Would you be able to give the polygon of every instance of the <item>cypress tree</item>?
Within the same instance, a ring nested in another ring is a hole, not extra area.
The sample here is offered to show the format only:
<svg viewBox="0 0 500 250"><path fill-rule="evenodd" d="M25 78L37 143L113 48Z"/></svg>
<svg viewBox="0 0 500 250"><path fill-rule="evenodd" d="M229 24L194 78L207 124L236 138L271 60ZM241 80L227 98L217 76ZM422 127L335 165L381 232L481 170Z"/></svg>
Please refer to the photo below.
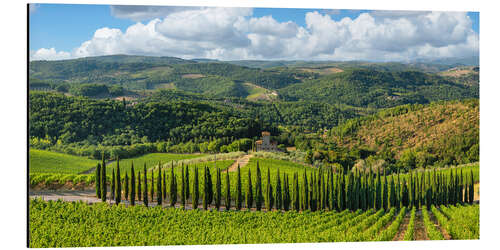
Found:
<svg viewBox="0 0 500 250"><path fill-rule="evenodd" d="M217 211L219 211L221 204L221 172L219 168L217 168L216 177L216 191L215 200L215 204Z"/></svg>
<svg viewBox="0 0 500 250"><path fill-rule="evenodd" d="M112 169L112 175L111 188L110 192L111 191L110 197L111 199L115 199L115 191L116 187L115 189L116 182L115 171L116 170Z"/></svg>
<svg viewBox="0 0 500 250"><path fill-rule="evenodd" d="M129 181L128 174L126 171L124 182L124 194L125 200L128 200L129 190Z"/></svg>
<svg viewBox="0 0 500 250"><path fill-rule="evenodd" d="M138 171L137 184L137 193L138 201L142 201L141 183L142 179L141 178L141 173L142 172Z"/></svg>
<svg viewBox="0 0 500 250"><path fill-rule="evenodd" d="M246 207L248 211L250 210L253 204L253 189L252 185L251 172L250 167L248 170L248 174L247 189L245 195L245 197Z"/></svg>
<svg viewBox="0 0 500 250"><path fill-rule="evenodd" d="M163 181L162 186L163 190L162 188L162 200L166 202L167 202L167 179L166 172L167 170L165 169L161 172L163 172L162 182Z"/></svg>
<svg viewBox="0 0 500 250"><path fill-rule="evenodd" d="M389 204L388 206L389 208L394 207L399 207L396 204L396 194L394 182L394 178L392 176L389 188Z"/></svg>
<svg viewBox="0 0 500 250"><path fill-rule="evenodd" d="M255 200L256 206L256 210L259 211L261 210L263 200L262 185L261 174L258 162L257 160L256 178L256 195ZM267 193L267 188L266 191Z"/></svg>
<svg viewBox="0 0 500 250"><path fill-rule="evenodd" d="M174 168L175 167L171 166L171 170L170 189L170 206L174 208L177 201L177 180L176 176L174 172Z"/></svg>
<svg viewBox="0 0 500 250"><path fill-rule="evenodd" d="M225 200L226 210L229 211L231 206L231 200L230 183L229 173L228 170L230 169L227 169L226 172L226 183L225 196Z"/></svg>
<svg viewBox="0 0 500 250"><path fill-rule="evenodd" d="M272 201L273 197L271 185L270 171L268 166L267 171L267 179L266 183L265 200L265 204L267 211L271 211L271 210L273 206Z"/></svg>
<svg viewBox="0 0 500 250"><path fill-rule="evenodd" d="M467 176L467 174L466 174L464 186L464 196L463 194L464 201L462 201L466 204L470 203L469 202L468 197L468 192L469 192L468 190L469 184Z"/></svg>
<svg viewBox="0 0 500 250"><path fill-rule="evenodd" d="M119 159L118 157L117 161L116 178L115 176L116 180L115 186L116 184L115 197L115 203L118 204L121 202L121 176L119 164Z"/></svg>
<svg viewBox="0 0 500 250"><path fill-rule="evenodd" d="M308 191L309 193L308 186L307 173L308 172L304 171L303 176L303 184L302 191L303 189L302 198L302 210L304 211L309 209L309 202L308 198L309 196Z"/></svg>
<svg viewBox="0 0 500 250"><path fill-rule="evenodd" d="M289 188L288 175L286 174L284 174L284 187L283 200L284 210L287 211L290 209L290 195Z"/></svg>
<svg viewBox="0 0 500 250"><path fill-rule="evenodd" d="M147 174L146 163L144 163L144 187L143 198L143 202L146 207L148 206L148 195L147 178Z"/></svg>
<svg viewBox="0 0 500 250"><path fill-rule="evenodd" d="M460 178L459 183L460 181L458 193L459 195L459 202L462 203L464 202L464 194L463 196L464 192L463 193L464 189L464 182L463 173L463 169L460 169Z"/></svg>
<svg viewBox="0 0 500 250"><path fill-rule="evenodd" d="M134 168L133 163L132 161L131 166L131 172L130 195L130 203L131 205L135 205L136 193L136 187L135 183L136 181Z"/></svg>
<svg viewBox="0 0 500 250"><path fill-rule="evenodd" d="M187 203L189 199L191 193L190 192L190 183L189 172L189 168L190 167L186 166L185 173L185 198ZM182 166L183 168L183 163Z"/></svg>
<svg viewBox="0 0 500 250"><path fill-rule="evenodd" d="M311 211L315 211L316 209L316 192L315 177L314 173L311 173L310 178L310 189L309 198L310 202L309 206Z"/></svg>
<svg viewBox="0 0 500 250"><path fill-rule="evenodd" d="M470 174L469 188L468 192L469 191L468 195L469 195L468 199L470 204L472 204L474 201L474 181L473 172L471 169Z"/></svg>
<svg viewBox="0 0 500 250"><path fill-rule="evenodd" d="M378 210L382 207L381 200L381 181L380 172L381 171L377 170L375 192L375 209Z"/></svg>
<svg viewBox="0 0 500 250"><path fill-rule="evenodd" d="M208 209L208 195L209 197L208 190L208 168L206 165L204 168L204 178L203 193L203 197L202 195L203 201L203 209L206 210Z"/></svg>
<svg viewBox="0 0 500 250"><path fill-rule="evenodd" d="M325 196L326 198L326 205L331 212L332 209L330 193L331 195L331 187L330 183L331 181L331 177L330 175L331 171L327 171L327 175L326 190Z"/></svg>
<svg viewBox="0 0 500 250"><path fill-rule="evenodd" d="M283 205L282 200L282 187L281 182L279 169L278 168L276 179L276 184L275 201L276 205L275 203L276 208L278 211L282 209Z"/></svg>
<svg viewBox="0 0 500 250"><path fill-rule="evenodd" d="M384 171L384 180L382 198L382 207L386 210L388 210L389 209L388 200L389 191L388 186L387 176Z"/></svg>
<svg viewBox="0 0 500 250"><path fill-rule="evenodd" d="M102 163L100 179L101 181L100 190L101 192L100 197L103 202L105 202L107 197L107 183L106 170L106 166L104 157L104 153L102 153Z"/></svg>
<svg viewBox="0 0 500 250"><path fill-rule="evenodd" d="M405 177L403 180L402 189L402 205L406 207L410 206L409 193L407 185Z"/></svg>
<svg viewBox="0 0 500 250"><path fill-rule="evenodd" d="M101 166L99 162L96 167L95 174L95 178L96 194L97 198L101 198L101 182L100 178L101 172Z"/></svg>
<svg viewBox="0 0 500 250"><path fill-rule="evenodd" d="M300 194L299 196L300 189L298 181L298 173L294 173L293 186L293 209L297 211L301 210L300 209Z"/></svg>
<svg viewBox="0 0 500 250"><path fill-rule="evenodd" d="M195 165L194 172L193 188L192 193L193 191L192 198L193 209L197 209L198 208L199 194L199 184L198 169Z"/></svg>
<svg viewBox="0 0 500 250"><path fill-rule="evenodd" d="M151 188L150 192L151 202L154 202L154 171L155 170L151 169Z"/></svg>
<svg viewBox="0 0 500 250"><path fill-rule="evenodd" d="M185 185L185 178L184 167L181 167L181 206L184 210L186 204Z"/></svg>
<svg viewBox="0 0 500 250"><path fill-rule="evenodd" d="M326 200L327 202L326 195L326 189L325 184L324 175L323 171L320 171L320 190L321 188L320 194L321 204L321 208L323 211L326 207ZM297 179L297 183L298 185L298 181Z"/></svg>
<svg viewBox="0 0 500 250"><path fill-rule="evenodd" d="M242 196L242 186L241 181L240 168L238 163L237 174L237 182L236 204L236 209L239 210L241 209L243 197Z"/></svg>
<svg viewBox="0 0 500 250"><path fill-rule="evenodd" d="M214 199L213 184L210 169L207 167L207 202L209 207L212 203Z"/></svg>

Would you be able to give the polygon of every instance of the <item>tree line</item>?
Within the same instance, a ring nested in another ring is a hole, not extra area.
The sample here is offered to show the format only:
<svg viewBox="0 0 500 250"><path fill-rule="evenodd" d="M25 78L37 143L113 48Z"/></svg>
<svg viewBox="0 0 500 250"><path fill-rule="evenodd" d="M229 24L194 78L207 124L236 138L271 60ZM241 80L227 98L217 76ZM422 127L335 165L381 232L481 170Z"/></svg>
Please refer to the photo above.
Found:
<svg viewBox="0 0 500 250"><path fill-rule="evenodd" d="M433 171L418 172L412 171L402 178L399 174L387 176L379 171L371 172L350 171L334 173L332 168L316 171L289 174L277 172L275 185L272 184L269 167L264 178L258 161L255 180L252 180L251 170L249 167L245 188L242 184L242 171L238 165L236 176L236 194L232 197L229 173L227 169L223 179L222 169L217 168L215 172L215 186L212 182L212 173L206 165L203 169L203 173L199 173L199 168L194 166L194 177L191 182L189 175L189 166L181 166L181 189L177 190L178 177L174 172L174 166L164 167L159 163L157 168L147 169L146 165L135 175L133 162L129 173L122 178L118 159L110 181L107 180L105 159L98 165L95 174L96 194L104 203L108 198L118 204L124 199L134 206L138 200L146 206L154 202L158 205L167 205L174 207L178 204L180 208L186 208L190 198L193 209L198 209L201 205L203 209L230 210L233 206L237 211L242 209L259 211L264 208L268 211L273 210L294 211L353 210L384 209L408 207L436 206L452 204L474 203L474 178L472 170L464 174L462 169L455 169L447 172ZM222 186L225 181L225 195L223 199ZM109 182L111 189L108 196L107 186ZM198 182L202 176L203 186ZM167 171L171 172L167 180Z"/></svg>

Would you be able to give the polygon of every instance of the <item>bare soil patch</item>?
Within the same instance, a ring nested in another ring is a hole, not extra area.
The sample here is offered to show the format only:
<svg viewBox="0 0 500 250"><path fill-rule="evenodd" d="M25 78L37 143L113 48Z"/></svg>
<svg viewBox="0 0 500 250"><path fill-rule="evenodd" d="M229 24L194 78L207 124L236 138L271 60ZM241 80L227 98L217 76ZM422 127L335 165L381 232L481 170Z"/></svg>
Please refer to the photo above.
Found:
<svg viewBox="0 0 500 250"><path fill-rule="evenodd" d="M434 215L430 210L429 212L430 220L433 222L436 227L441 233L446 241L451 239L451 237L443 227L441 227L437 221L436 217Z"/></svg>
<svg viewBox="0 0 500 250"><path fill-rule="evenodd" d="M202 74L185 74L181 76L183 77L181 78L194 79L201 78L205 76Z"/></svg>
<svg viewBox="0 0 500 250"><path fill-rule="evenodd" d="M422 210L418 210L417 212L416 210L415 227L415 240L429 240L423 220Z"/></svg>
<svg viewBox="0 0 500 250"><path fill-rule="evenodd" d="M393 240L396 241L401 241L404 239L404 235L407 229L409 223L410 217L410 211L407 211L405 216L403 219L402 223L401 223L398 231L396 235Z"/></svg>
<svg viewBox="0 0 500 250"><path fill-rule="evenodd" d="M249 161L253 156L252 154L247 154L237 159L228 169L229 172L232 172L237 170L238 164L240 167L241 168L247 165Z"/></svg>

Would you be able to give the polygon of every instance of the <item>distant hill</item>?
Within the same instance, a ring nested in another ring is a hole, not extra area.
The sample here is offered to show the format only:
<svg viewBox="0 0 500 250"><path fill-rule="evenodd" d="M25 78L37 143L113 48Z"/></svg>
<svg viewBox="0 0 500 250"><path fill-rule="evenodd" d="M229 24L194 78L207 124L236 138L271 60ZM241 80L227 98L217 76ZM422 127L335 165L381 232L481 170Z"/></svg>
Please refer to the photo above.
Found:
<svg viewBox="0 0 500 250"><path fill-rule="evenodd" d="M414 103L428 103L433 101L462 99L479 97L479 90L478 86L466 86L456 83L434 74L428 74L416 71L387 72L371 70L355 69L334 74L311 80L307 80L301 83L293 84L279 90L278 91L282 99L289 101L317 101L330 103L345 104L358 107L367 107L382 108L393 107L398 105Z"/></svg>
<svg viewBox="0 0 500 250"><path fill-rule="evenodd" d="M402 167L423 167L433 165L459 164L479 161L479 99L461 101L441 102L428 105L406 105L384 110L375 115L368 116L347 120L343 125L333 128L329 133L327 141L335 142L339 147L354 148L365 148L375 152L379 157L398 160Z"/></svg>

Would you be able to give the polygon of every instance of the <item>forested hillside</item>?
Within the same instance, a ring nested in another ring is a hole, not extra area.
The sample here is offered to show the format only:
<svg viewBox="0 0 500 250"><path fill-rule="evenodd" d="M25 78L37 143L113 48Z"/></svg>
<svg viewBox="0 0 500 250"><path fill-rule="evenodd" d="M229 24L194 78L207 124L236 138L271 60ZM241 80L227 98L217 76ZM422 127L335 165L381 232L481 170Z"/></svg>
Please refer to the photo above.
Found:
<svg viewBox="0 0 500 250"><path fill-rule="evenodd" d="M374 165L390 165L394 168L402 168L407 170L411 168L422 168L435 165L441 166L461 164L479 161L479 102L476 98L470 100L433 103L429 105L406 105L382 111L376 114L346 121L343 125L333 128L325 138L325 142L336 145L337 148L349 150L364 149L372 156L366 158L363 162L358 161L358 167Z"/></svg>

